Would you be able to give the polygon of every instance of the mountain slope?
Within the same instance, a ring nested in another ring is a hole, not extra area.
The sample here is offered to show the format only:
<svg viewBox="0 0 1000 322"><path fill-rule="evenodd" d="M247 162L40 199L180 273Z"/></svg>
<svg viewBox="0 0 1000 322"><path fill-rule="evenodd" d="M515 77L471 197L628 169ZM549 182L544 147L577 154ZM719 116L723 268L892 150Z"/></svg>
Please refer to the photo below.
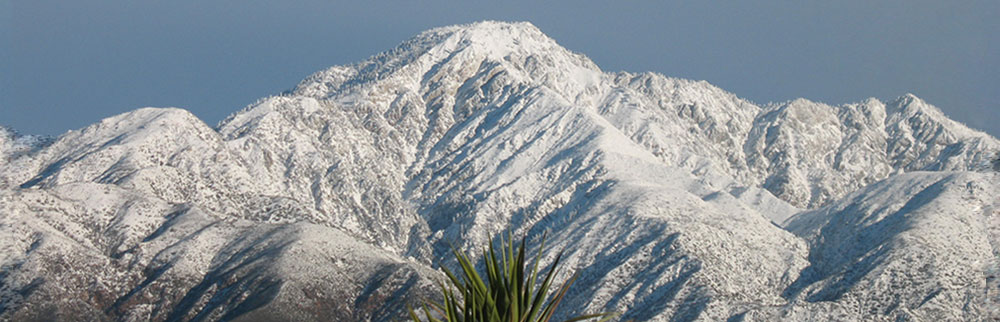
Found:
<svg viewBox="0 0 1000 322"><path fill-rule="evenodd" d="M871 183L886 178L891 174L912 171L932 171L953 170L964 171L985 169L1000 148L996 139L946 118L937 108L929 105L910 93L889 103L883 103L873 99L860 103L834 107L801 99L768 107L759 116L744 148L748 153L750 167L766 176L761 184L776 195L797 205L813 207L822 205Z"/></svg>
<svg viewBox="0 0 1000 322"><path fill-rule="evenodd" d="M810 242L810 266L786 291L786 296L810 302L833 302L856 305L856 311L916 319L974 320L987 317L1000 318L1000 293L996 286L997 273L1000 266L1000 202L998 173L941 172L916 172L897 176L870 186L824 208L795 216L785 225L788 229Z"/></svg>
<svg viewBox="0 0 1000 322"><path fill-rule="evenodd" d="M380 320L400 316L405 303L432 289L433 263L449 263L449 245L474 253L504 229L536 240L547 233L546 260L565 248L567 267L582 274L565 300L563 316L601 310L623 310L625 319L652 320L932 318L975 319L996 302L989 283L970 282L993 273L989 265L976 266L954 282L952 272L966 264L997 262L996 236L994 176L966 172L986 168L1000 146L997 140L946 118L939 110L910 95L886 104L873 99L837 107L801 100L761 107L705 82L675 79L656 74L605 73L586 57L566 50L529 23L487 22L429 30L359 64L333 67L310 76L284 95L263 98L211 128L184 110L147 108L115 116L48 142L15 145L14 135L2 136L0 174L4 206L0 234L7 245L0 254L0 316L19 320L97 316L106 319L321 319ZM907 199L954 209L951 221L908 220L930 216L925 208L892 206ZM956 187L914 197L913 187L936 181L979 185L958 199ZM866 228L869 221L906 222L883 237ZM912 234L959 236L917 243L905 239ZM868 255L873 237L884 252ZM968 223L977 224L970 235L959 234ZM873 264L860 268L851 260L864 258ZM876 212L854 213L857 203ZM886 283L902 287L872 291ZM910 270L925 263L931 272ZM987 290L979 298L968 287ZM933 254L913 260L908 254ZM955 171L905 174L914 171Z"/></svg>
<svg viewBox="0 0 1000 322"><path fill-rule="evenodd" d="M172 204L106 184L75 183L44 190L3 191L2 230L4 274L0 295L4 317L15 320L61 320L85 317L103 320L194 319L217 319L237 316L305 319L310 320L325 316L353 319L376 319L380 316L398 316L403 309L384 303L411 300L420 292L406 291L418 284L422 276L435 276L434 272L360 242L336 229L303 223L278 225L228 218L184 204ZM354 305L338 305L333 300L354 300ZM408 294L401 298L393 292Z"/></svg>

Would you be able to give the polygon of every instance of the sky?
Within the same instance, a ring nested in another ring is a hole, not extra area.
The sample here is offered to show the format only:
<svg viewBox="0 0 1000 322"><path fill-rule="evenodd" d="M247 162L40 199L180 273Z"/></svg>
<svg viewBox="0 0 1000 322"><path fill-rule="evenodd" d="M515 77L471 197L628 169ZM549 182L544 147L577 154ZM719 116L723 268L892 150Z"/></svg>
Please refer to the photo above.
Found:
<svg viewBox="0 0 1000 322"><path fill-rule="evenodd" d="M353 63L388 49L428 28L484 20L529 21L565 47L588 56L606 71L658 72L673 77L704 80L757 103L779 102L801 97L830 104L856 102L872 96L886 101L910 92L941 108L950 117L1000 137L1000 1L853 1L355 1L186 1L100 1L0 0L0 123L26 134L56 135L91 124L103 118L145 106L186 108L211 125L260 98L294 87L303 78L326 67Z"/></svg>

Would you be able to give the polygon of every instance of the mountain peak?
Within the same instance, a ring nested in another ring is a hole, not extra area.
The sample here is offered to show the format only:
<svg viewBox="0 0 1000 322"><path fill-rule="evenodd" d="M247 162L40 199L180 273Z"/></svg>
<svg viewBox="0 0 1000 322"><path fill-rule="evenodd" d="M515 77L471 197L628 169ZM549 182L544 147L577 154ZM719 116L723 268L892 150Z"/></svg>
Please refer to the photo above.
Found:
<svg viewBox="0 0 1000 322"><path fill-rule="evenodd" d="M325 97L337 92L346 93L345 89L389 79L411 83L411 88L418 88L442 78L470 79L483 68L508 72L509 76L529 84L545 86L555 90L568 98L576 98L581 91L597 82L604 75L599 67L585 56L568 50L530 23L518 22L483 21L469 24L440 27L423 32L405 41L391 50L380 53L362 62L347 66L335 66L312 75L299 84L294 92L314 97Z"/></svg>
<svg viewBox="0 0 1000 322"><path fill-rule="evenodd" d="M934 114L941 113L939 109L929 104L914 94L910 93L906 93L890 101L887 105L894 111L898 111L906 113L911 113L917 111L934 111Z"/></svg>
<svg viewBox="0 0 1000 322"><path fill-rule="evenodd" d="M444 38L443 44L473 45L488 46L499 48L512 48L526 45L539 44L555 44L555 41L546 35L533 24L526 22L481 21L473 23L441 27L422 32L413 39L440 39Z"/></svg>
<svg viewBox="0 0 1000 322"><path fill-rule="evenodd" d="M959 137L965 138L986 137L990 137L989 135L981 131L971 128L960 122L954 120L949 117L939 108L927 102L911 93L907 93L893 100L886 104L886 111L891 115L895 113L900 120L904 119L921 120L935 124L939 124L945 127Z"/></svg>
<svg viewBox="0 0 1000 322"><path fill-rule="evenodd" d="M904 107L911 106L916 104L923 105L928 105L921 99L916 95L912 93L907 93L898 97L889 103L896 106Z"/></svg>
<svg viewBox="0 0 1000 322"><path fill-rule="evenodd" d="M493 33L522 34L529 34L544 35L538 28L529 22L512 22L487 20L472 23L438 27L421 33L420 35L445 33L454 34L460 34L474 38Z"/></svg>
<svg viewBox="0 0 1000 322"><path fill-rule="evenodd" d="M572 53L559 45L535 26L528 22L481 21L474 23L441 27L421 33L407 42L432 43L429 52L449 55L461 51L469 51L479 55L472 56L479 56L484 55L493 60L509 59L511 54L530 55L548 55L565 53L574 56L583 56ZM597 68L594 64L590 62L591 67ZM405 42L401 47L407 47Z"/></svg>

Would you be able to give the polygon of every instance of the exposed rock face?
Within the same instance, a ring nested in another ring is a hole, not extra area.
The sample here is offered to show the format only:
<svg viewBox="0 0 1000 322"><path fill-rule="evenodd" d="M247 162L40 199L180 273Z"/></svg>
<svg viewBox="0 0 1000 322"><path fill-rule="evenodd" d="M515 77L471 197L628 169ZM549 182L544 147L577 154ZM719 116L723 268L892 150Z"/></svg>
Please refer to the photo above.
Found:
<svg viewBox="0 0 1000 322"><path fill-rule="evenodd" d="M626 320L808 319L973 319L999 315L996 276L1000 258L997 174L985 173L1000 147L996 139L947 119L938 109L909 94L887 104L874 99L837 107L801 100L760 107L709 84L652 74L604 73L586 57L565 50L530 24L486 22L431 30L356 65L333 67L312 75L287 94L265 98L211 128L183 109L143 108L49 140L19 136L0 128L0 318L20 320L70 319L83 316L112 320L382 320L400 316L408 303L435 291L431 280L441 278L432 265L448 258L448 245L475 252L504 229L536 239L548 234L547 261L565 248L567 269L582 274L562 306L564 315L604 310L622 311Z"/></svg>

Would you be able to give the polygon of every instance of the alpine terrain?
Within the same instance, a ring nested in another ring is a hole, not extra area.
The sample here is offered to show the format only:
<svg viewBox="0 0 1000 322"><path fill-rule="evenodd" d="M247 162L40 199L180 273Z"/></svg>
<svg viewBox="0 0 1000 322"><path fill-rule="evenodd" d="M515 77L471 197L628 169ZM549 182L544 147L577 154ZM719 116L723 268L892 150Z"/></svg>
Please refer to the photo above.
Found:
<svg viewBox="0 0 1000 322"><path fill-rule="evenodd" d="M949 119L939 109L913 95L834 106L802 99L761 106L707 83L648 73L604 72L586 57L563 48L529 23L484 22L429 30L363 62L319 71L285 93L264 98L211 127L181 108L141 108L53 138L25 135L0 127L0 320L194 320L387 320L405 317L406 305L438 294L439 264L452 267L451 246L475 255L502 231L528 237L534 248L546 234L543 264L565 250L558 283L579 272L556 317L617 310L622 320L655 321L893 320L940 321L1000 319L1000 174L991 168L1000 151L1000 140Z"/></svg>

